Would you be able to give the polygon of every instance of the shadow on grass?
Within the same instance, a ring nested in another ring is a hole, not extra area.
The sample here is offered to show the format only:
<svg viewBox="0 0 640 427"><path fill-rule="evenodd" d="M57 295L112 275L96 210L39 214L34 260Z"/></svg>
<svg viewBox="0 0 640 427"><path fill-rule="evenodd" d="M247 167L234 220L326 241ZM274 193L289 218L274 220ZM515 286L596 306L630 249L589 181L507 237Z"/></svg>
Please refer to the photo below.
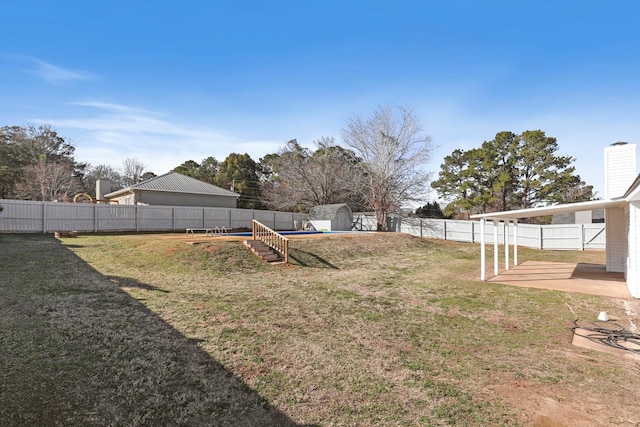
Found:
<svg viewBox="0 0 640 427"><path fill-rule="evenodd" d="M318 255L311 252L291 248L289 254L289 258L299 265L305 267L325 268L334 269L340 269L338 267Z"/></svg>
<svg viewBox="0 0 640 427"><path fill-rule="evenodd" d="M141 282L134 278L127 277L111 276L103 276L114 283L121 288L133 288L164 293L169 293L169 291L162 289L152 285Z"/></svg>
<svg viewBox="0 0 640 427"><path fill-rule="evenodd" d="M124 278L102 276L50 235L0 235L0 301L9 301L0 311L0 344L4 352L0 360L0 425L23 426L93 425L174 426L299 426L197 345L198 341L186 337L118 287L131 285L144 289L156 288Z"/></svg>

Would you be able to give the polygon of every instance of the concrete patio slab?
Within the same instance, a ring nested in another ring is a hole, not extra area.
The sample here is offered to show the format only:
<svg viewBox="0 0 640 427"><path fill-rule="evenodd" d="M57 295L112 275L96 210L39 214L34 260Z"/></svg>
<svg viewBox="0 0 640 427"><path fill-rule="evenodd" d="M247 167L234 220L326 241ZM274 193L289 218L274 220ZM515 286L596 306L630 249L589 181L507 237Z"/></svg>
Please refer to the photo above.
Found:
<svg viewBox="0 0 640 427"><path fill-rule="evenodd" d="M498 276L490 277L487 281L523 287L555 290L581 293L620 298L632 298L625 281L623 273L606 272L605 266L598 264L527 261L517 266L513 266L508 270L502 270Z"/></svg>

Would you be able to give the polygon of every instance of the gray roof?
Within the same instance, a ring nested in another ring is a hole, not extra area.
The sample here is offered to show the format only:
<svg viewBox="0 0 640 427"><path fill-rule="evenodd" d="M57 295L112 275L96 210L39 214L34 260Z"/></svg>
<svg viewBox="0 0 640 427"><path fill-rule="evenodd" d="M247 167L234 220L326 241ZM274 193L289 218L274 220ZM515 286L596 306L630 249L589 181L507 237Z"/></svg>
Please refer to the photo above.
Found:
<svg viewBox="0 0 640 427"><path fill-rule="evenodd" d="M627 191L625 193L623 197L628 198L626 197L630 197L633 193L637 191L637 190L640 186L640 175L638 175Z"/></svg>
<svg viewBox="0 0 640 427"><path fill-rule="evenodd" d="M105 195L105 197L114 197L135 190L163 192L198 194L202 194L216 196L240 197L239 194L211 184L172 171L168 173L149 179L133 185L127 188L115 191Z"/></svg>

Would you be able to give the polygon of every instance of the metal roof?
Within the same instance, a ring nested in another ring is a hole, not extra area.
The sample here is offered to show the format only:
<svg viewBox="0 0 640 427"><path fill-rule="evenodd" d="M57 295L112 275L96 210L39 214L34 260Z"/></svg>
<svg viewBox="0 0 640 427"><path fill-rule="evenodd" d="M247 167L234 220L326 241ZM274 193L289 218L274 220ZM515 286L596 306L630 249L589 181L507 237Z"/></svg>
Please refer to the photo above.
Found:
<svg viewBox="0 0 640 427"><path fill-rule="evenodd" d="M471 215L471 219L515 219L558 214L571 213L581 211L618 207L630 202L635 201L640 199L640 176L639 174L629 188L622 197L604 200L598 200L533 208Z"/></svg>
<svg viewBox="0 0 640 427"><path fill-rule="evenodd" d="M471 215L471 219L515 219L566 213L589 210L610 208L622 206L629 202L623 198L617 198L619 199L599 200L558 205L524 209Z"/></svg>
<svg viewBox="0 0 640 427"><path fill-rule="evenodd" d="M149 191L196 194L202 194L216 196L240 197L239 194L211 184L172 171L168 173L140 182L129 187L106 194L105 197L111 198L128 192L139 191Z"/></svg>

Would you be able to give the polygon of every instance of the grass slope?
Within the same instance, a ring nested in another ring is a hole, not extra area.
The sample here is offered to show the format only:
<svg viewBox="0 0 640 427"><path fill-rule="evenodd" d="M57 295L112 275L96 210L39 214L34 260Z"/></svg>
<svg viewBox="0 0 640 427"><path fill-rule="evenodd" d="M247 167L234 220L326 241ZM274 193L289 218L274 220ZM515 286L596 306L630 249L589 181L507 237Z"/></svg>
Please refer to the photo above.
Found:
<svg viewBox="0 0 640 427"><path fill-rule="evenodd" d="M638 369L630 370L628 361L570 346L572 310L582 319L591 319L601 308L622 318L623 309L619 300L477 282L478 245L431 241L400 234L378 234L356 238L337 237L292 241L292 265L278 268L261 262L238 243L222 242L207 246L190 246L154 235L85 236L60 242L48 236L0 235L0 343L4 354L0 362L0 425L525 425L536 417L534 409L510 395L524 389L561 401L575 397L569 404L582 405L581 399L601 400L618 409L585 416L585 422L624 424L635 417L633 407L640 399ZM601 260L601 253L523 251L522 259Z"/></svg>

